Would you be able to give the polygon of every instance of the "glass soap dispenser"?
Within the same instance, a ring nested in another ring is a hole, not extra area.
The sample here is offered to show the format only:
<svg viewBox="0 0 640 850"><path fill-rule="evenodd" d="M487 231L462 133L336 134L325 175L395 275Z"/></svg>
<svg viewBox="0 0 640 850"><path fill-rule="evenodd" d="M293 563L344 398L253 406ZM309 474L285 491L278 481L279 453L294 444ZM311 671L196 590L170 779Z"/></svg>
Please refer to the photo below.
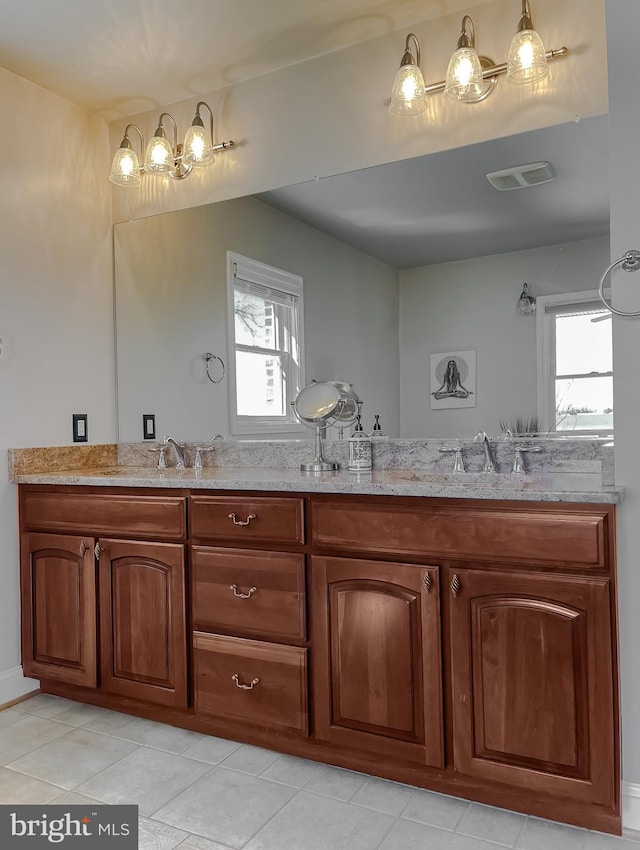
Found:
<svg viewBox="0 0 640 850"><path fill-rule="evenodd" d="M358 413L354 431L352 435L349 439L349 452L348 471L353 472L358 472L371 471L372 467L372 455L371 438L365 433L361 423L361 417Z"/></svg>

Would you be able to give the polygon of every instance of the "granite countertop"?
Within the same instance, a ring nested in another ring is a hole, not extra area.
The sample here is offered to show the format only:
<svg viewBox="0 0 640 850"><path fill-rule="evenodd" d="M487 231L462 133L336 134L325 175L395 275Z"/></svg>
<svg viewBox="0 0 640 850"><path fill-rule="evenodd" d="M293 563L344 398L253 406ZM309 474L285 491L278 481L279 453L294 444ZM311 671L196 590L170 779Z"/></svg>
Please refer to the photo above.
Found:
<svg viewBox="0 0 640 850"><path fill-rule="evenodd" d="M570 475L551 472L521 475L471 472L458 474L420 469L376 469L368 473L351 473L343 469L323 474L304 473L297 468L278 468L206 467L202 470L114 466L39 472L15 472L11 478L17 483L32 484L169 488L353 494L374 495L557 502L618 503L623 497L623 488L604 485L594 474L574 472Z"/></svg>

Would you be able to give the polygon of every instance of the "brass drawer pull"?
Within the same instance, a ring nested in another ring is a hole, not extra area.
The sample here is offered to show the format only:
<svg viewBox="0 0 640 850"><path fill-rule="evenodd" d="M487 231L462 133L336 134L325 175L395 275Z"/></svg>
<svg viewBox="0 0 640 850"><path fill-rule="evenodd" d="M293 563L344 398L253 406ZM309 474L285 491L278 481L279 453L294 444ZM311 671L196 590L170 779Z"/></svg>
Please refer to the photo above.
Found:
<svg viewBox="0 0 640 850"><path fill-rule="evenodd" d="M239 592L236 584L230 585L230 588L233 592L234 596L239 599L249 599L258 589L254 586L250 587L249 592L246 594Z"/></svg>
<svg viewBox="0 0 640 850"><path fill-rule="evenodd" d="M246 521L238 520L235 513L230 513L228 518L232 519L234 525L241 526L248 526L252 520L256 518L256 515L252 513L248 515Z"/></svg>
<svg viewBox="0 0 640 850"><path fill-rule="evenodd" d="M462 589L462 585L460 580L458 576L454 574L450 587L452 595L457 598L460 593Z"/></svg>
<svg viewBox="0 0 640 850"><path fill-rule="evenodd" d="M83 538L80 545L80 549L79 549L81 557L85 557L84 556L88 548L87 544L86 543Z"/></svg>
<svg viewBox="0 0 640 850"><path fill-rule="evenodd" d="M99 562L102 552L104 551L103 547L101 547L99 542L96 542L94 549L94 553L95 557Z"/></svg>
<svg viewBox="0 0 640 850"><path fill-rule="evenodd" d="M235 683L237 688L244 690L251 690L260 682L259 678L254 678L249 685L240 683L238 674L233 674L232 679Z"/></svg>
<svg viewBox="0 0 640 850"><path fill-rule="evenodd" d="M432 586L432 579L429 573L425 572L423 580L423 585L427 593L430 593Z"/></svg>

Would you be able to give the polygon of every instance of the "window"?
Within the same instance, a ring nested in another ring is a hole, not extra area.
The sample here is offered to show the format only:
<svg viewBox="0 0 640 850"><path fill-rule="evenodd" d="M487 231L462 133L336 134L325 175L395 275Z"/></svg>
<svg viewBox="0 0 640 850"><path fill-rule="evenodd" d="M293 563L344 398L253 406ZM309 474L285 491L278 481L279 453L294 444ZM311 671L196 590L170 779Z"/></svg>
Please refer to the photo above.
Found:
<svg viewBox="0 0 640 850"><path fill-rule="evenodd" d="M560 296L544 296L537 299L538 348L539 354L538 397L539 414L545 430L557 433L608 434L613 433L613 399L612 328L611 315L599 299L596 292L589 291Z"/></svg>
<svg viewBox="0 0 640 850"><path fill-rule="evenodd" d="M303 279L298 276L233 253L228 252L230 403L231 432L237 434L256 434L262 432L284 432L302 429L293 414L291 403L303 385L304 378L302 329L303 325Z"/></svg>

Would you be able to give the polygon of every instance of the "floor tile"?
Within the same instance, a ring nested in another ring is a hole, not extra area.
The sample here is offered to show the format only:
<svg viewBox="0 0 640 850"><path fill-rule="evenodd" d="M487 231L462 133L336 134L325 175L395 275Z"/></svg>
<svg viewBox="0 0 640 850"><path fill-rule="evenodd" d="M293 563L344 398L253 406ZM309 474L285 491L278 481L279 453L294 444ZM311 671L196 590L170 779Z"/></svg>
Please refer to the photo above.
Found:
<svg viewBox="0 0 640 850"><path fill-rule="evenodd" d="M499 850L499 845L476 838L466 836L412 821L399 820L396 824L387 838L380 846L380 850L419 850L464 850ZM544 845L539 845L536 850L548 850Z"/></svg>
<svg viewBox="0 0 640 850"><path fill-rule="evenodd" d="M232 848L240 848L284 806L296 793L295 789L251 775L214 766L209 773L154 814L154 820L159 820L175 827L227 845Z"/></svg>
<svg viewBox="0 0 640 850"><path fill-rule="evenodd" d="M378 778L368 778L363 785L351 799L351 803L364 806L377 811L396 816L402 812L416 792L415 788Z"/></svg>
<svg viewBox="0 0 640 850"><path fill-rule="evenodd" d="M139 821L138 850L172 850L179 846L183 846L184 841L189 837L187 833L164 824L140 816Z"/></svg>
<svg viewBox="0 0 640 850"><path fill-rule="evenodd" d="M321 795L345 801L350 800L365 783L369 777L359 773L326 765L321 767L316 777L304 789Z"/></svg>
<svg viewBox="0 0 640 850"><path fill-rule="evenodd" d="M526 822L526 817L520 814L479 804L472 803L466 809L456 829L458 833L485 839L509 847L513 847Z"/></svg>
<svg viewBox="0 0 640 850"><path fill-rule="evenodd" d="M182 844L180 846L179 850L232 850L229 848L216 842L213 842L198 836L191 836Z"/></svg>
<svg viewBox="0 0 640 850"><path fill-rule="evenodd" d="M112 734L125 740L134 742L138 744L176 754L181 754L199 740L202 736L198 733L143 718L135 718Z"/></svg>
<svg viewBox="0 0 640 850"><path fill-rule="evenodd" d="M149 816L211 769L210 765L158 750L141 747L100 772L77 788L78 792L88 794L111 804L121 803L135 804L139 806L139 813L144 816Z"/></svg>
<svg viewBox="0 0 640 850"><path fill-rule="evenodd" d="M61 788L55 785L44 782L16 772L7 768L0 767L0 804L37 804L50 802L61 794Z"/></svg>
<svg viewBox="0 0 640 850"><path fill-rule="evenodd" d="M122 758L136 748L135 744L95 733L82 729L74 729L68 732L68 727L60 726L67 730L67 734L10 763L10 768L71 790L105 768Z"/></svg>
<svg viewBox="0 0 640 850"><path fill-rule="evenodd" d="M16 704L13 708L22 712L50 719L62 712L82 704L60 697L47 694L36 694L36 695L22 702Z"/></svg>
<svg viewBox="0 0 640 850"><path fill-rule="evenodd" d="M454 831L468 807L467 801L445 795L424 790L417 790L401 814L402 819L415 821L442 829Z"/></svg>
<svg viewBox="0 0 640 850"><path fill-rule="evenodd" d="M92 731L103 731L118 727L115 721L117 720L121 726L132 722L133 718L129 715L123 714L89 704L75 703L54 716L55 720L76 726L81 726Z"/></svg>
<svg viewBox="0 0 640 850"><path fill-rule="evenodd" d="M254 746L243 744L222 762L221 766L232 769L255 775L261 774L274 762L279 758L279 754L273 751Z"/></svg>
<svg viewBox="0 0 640 850"><path fill-rule="evenodd" d="M529 817L520 836L517 841L515 847L519 850L561 850L584 850L587 832L581 829L536 818Z"/></svg>
<svg viewBox="0 0 640 850"><path fill-rule="evenodd" d="M314 779L318 774L321 767L318 763L288 755L281 755L260 775L264 778L269 779L296 787L301 788Z"/></svg>
<svg viewBox="0 0 640 850"><path fill-rule="evenodd" d="M15 708L9 708L0 711L0 729L7 727L25 718L25 713L18 712Z"/></svg>
<svg viewBox="0 0 640 850"><path fill-rule="evenodd" d="M584 850L638 850L640 843L631 836L627 835L619 836L606 835L601 833L589 832L586 836Z"/></svg>
<svg viewBox="0 0 640 850"><path fill-rule="evenodd" d="M301 850L374 850L386 836L395 820L388 815L336 800L301 791L250 840L244 850L282 850L286 848Z"/></svg>
<svg viewBox="0 0 640 850"><path fill-rule="evenodd" d="M218 764L238 749L242 745L237 742L211 736L201 735L198 739L189 746L182 754L187 757L207 762L211 764Z"/></svg>
<svg viewBox="0 0 640 850"><path fill-rule="evenodd" d="M70 727L42 717L23 714L17 722L13 722L0 729L0 765L6 765L59 737L69 734Z"/></svg>
<svg viewBox="0 0 640 850"><path fill-rule="evenodd" d="M57 805L80 805L87 806L104 805L103 801L99 800L77 792L78 791L65 791L61 796L52 801Z"/></svg>

